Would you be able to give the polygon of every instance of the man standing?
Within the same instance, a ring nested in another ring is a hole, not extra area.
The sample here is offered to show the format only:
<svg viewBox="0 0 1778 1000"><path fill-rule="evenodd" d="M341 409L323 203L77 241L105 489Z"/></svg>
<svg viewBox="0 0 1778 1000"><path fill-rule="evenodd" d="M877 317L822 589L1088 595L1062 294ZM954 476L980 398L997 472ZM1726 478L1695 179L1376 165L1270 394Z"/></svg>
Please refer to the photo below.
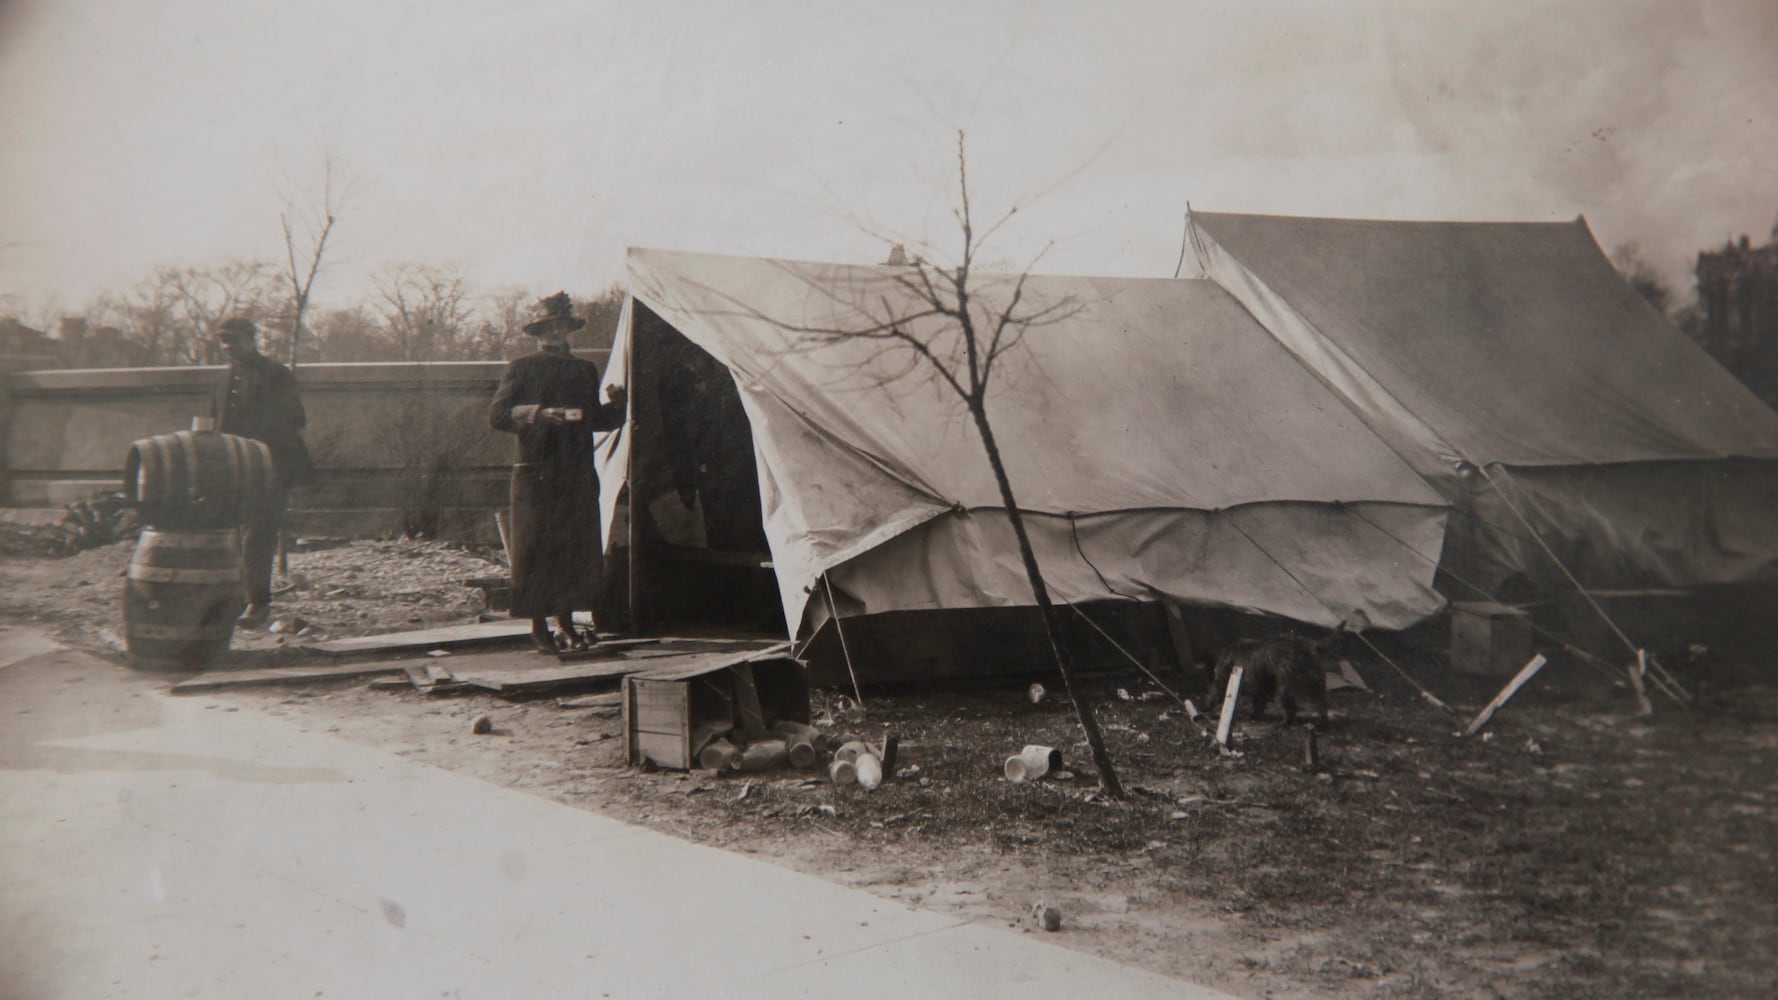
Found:
<svg viewBox="0 0 1778 1000"><path fill-rule="evenodd" d="M295 376L289 368L259 353L256 344L257 330L254 322L238 316L224 321L215 337L230 358L227 374L220 386L213 406L218 431L262 441L268 447L274 464L275 486L262 509L247 513L243 543L243 556L248 605L238 624L248 627L262 627L270 616L272 563L286 518L289 488L313 481L313 462L300 434L307 417L297 392Z"/></svg>
<svg viewBox="0 0 1778 1000"><path fill-rule="evenodd" d="M593 611L601 591L603 570L599 509L599 482L594 461L593 432L620 427L626 415L626 389L615 385L607 389L608 404L599 402L599 366L571 354L568 337L586 323L573 315L568 294L560 292L542 301L546 315L524 329L539 340L540 350L509 363L490 408L491 427L517 435L517 462L512 469L509 555L513 578L511 616L532 619L532 637L539 653L589 646L594 635L577 631L572 620L573 611ZM560 634L551 636L548 618L555 617Z"/></svg>

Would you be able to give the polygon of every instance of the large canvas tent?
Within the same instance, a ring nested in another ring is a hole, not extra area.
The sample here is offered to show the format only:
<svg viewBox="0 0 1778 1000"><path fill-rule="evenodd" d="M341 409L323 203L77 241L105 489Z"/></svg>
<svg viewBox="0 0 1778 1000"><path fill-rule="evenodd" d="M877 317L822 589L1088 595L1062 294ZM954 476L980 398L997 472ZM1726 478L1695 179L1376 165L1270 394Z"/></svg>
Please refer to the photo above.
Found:
<svg viewBox="0 0 1778 1000"><path fill-rule="evenodd" d="M1444 566L1464 583L1497 592L1546 593L1571 587L1566 570L1588 588L1681 587L1778 579L1778 417L1642 300L1614 271L1582 218L1569 223L1401 222L1192 213L1187 277L1216 280L1454 506Z"/></svg>
<svg viewBox="0 0 1778 1000"><path fill-rule="evenodd" d="M1028 329L994 376L987 407L1047 582L1057 600L1158 599L1278 615L1331 627L1359 611L1375 626L1404 628L1439 609L1430 565L1402 550L1402 541L1436 554L1445 531L1445 501L1222 288L1209 281L1030 276L1020 294L1034 308L1058 305L1055 321ZM630 388L631 420L600 445L605 518L613 551L633 542L632 599L644 599L660 551L709 565L747 563L714 536L744 537L734 515L757 520L789 634L806 641L835 610L843 617L1033 604L991 471L963 405L922 360L866 337L811 336L809 331L863 330L884 316L920 313L899 269L636 250L629 255L629 295L606 377ZM1004 303L1013 279L979 274L973 280L978 308ZM675 429L691 411L729 415Z"/></svg>

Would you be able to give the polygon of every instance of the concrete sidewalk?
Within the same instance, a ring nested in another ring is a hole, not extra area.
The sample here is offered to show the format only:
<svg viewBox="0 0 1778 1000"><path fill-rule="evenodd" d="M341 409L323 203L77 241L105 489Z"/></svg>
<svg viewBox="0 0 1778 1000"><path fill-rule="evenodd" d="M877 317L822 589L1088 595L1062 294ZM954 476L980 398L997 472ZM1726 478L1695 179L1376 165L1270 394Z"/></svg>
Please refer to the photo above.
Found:
<svg viewBox="0 0 1778 1000"><path fill-rule="evenodd" d="M1214 991L1083 955L1005 928L974 925L403 759L205 698L170 698L162 682L50 644L24 630L0 627L0 996L28 999L109 997L324 998L844 998L1212 998Z"/></svg>

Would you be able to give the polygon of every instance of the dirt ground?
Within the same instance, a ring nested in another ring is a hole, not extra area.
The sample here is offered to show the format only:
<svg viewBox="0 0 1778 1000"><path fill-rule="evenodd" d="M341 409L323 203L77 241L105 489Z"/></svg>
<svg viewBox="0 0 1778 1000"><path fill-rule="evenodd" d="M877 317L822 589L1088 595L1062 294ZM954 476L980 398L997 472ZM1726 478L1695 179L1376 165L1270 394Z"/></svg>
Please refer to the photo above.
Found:
<svg viewBox="0 0 1778 1000"><path fill-rule="evenodd" d="M874 791L837 787L798 770L748 775L648 772L623 764L621 721L614 707L566 708L554 697L512 702L489 694L428 695L349 682L202 697L221 708L247 704L310 728L801 870L923 907L1020 928L1071 948L1198 981L1244 997L1778 997L1778 680L1769 646L1749 637L1716 647L1682 678L1700 691L1693 709L1657 699L1653 717L1637 718L1628 688L1582 664L1557 658L1474 739L1456 734L1501 683L1452 675L1431 643L1384 646L1393 660L1462 711L1462 719L1432 707L1374 659L1354 664L1370 688L1332 693L1332 724L1318 737L1319 770L1304 769L1305 733L1272 717L1236 726L1238 756L1218 754L1152 679L1139 673L1094 675L1083 692L1097 709L1129 800L1100 796L1072 710L1053 693L1033 705L1024 678L966 688L865 691L863 708L836 692L815 692L816 721L828 733L899 737L898 776ZM483 552L433 542L311 543L290 556L291 587L275 600L284 631L236 634L239 663L307 662L305 647L321 639L477 620L481 594L454 581L499 571ZM70 643L123 663L119 606L129 542L57 558L13 527L0 544L0 622L47 624ZM1068 770L1036 782L1007 783L1000 762L1027 742L1061 747ZM1040 901L1061 909L1061 931L1036 930L1028 914ZM1158 680L1202 701L1195 679L1175 672ZM491 715L494 733L473 735L471 720Z"/></svg>

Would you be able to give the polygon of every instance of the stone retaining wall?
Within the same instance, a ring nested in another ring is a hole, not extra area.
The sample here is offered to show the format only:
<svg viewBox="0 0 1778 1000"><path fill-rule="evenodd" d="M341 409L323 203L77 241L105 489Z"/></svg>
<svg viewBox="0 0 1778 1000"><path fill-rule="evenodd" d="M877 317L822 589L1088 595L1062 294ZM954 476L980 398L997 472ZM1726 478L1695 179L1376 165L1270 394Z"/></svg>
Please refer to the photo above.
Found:
<svg viewBox="0 0 1778 1000"><path fill-rule="evenodd" d="M501 362L309 364L298 368L298 384L310 420L304 435L318 466L318 482L299 491L292 501L296 530L312 534L377 535L407 531L494 541L493 511L505 506L512 439L487 427L487 407L504 366ZM193 416L209 416L211 395L224 370L216 367L15 371L2 374L4 395L0 397L0 503L13 507L52 507L120 486L124 458L133 440L188 428ZM603 365L603 351L587 355Z"/></svg>

